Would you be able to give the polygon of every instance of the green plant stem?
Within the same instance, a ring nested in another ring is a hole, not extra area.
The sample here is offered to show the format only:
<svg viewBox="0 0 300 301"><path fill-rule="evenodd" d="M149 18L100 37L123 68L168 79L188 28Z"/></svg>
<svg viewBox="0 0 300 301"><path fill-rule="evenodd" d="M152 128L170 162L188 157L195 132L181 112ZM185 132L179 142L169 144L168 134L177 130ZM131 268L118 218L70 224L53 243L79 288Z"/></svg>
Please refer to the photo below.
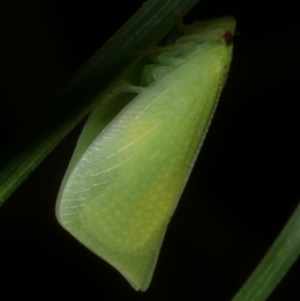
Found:
<svg viewBox="0 0 300 301"><path fill-rule="evenodd" d="M247 281L237 294L231 301L261 301L266 300L297 258L300 252L300 206L299 204L295 211L266 255Z"/></svg>
<svg viewBox="0 0 300 301"><path fill-rule="evenodd" d="M9 151L8 155L2 159L0 177L0 206L58 144L90 111L97 96L104 88L116 75L120 70L128 65L132 59L128 55L136 50L143 49L155 44L171 29L174 24L174 10L177 9L184 15L200 0L151 0L146 2L135 14L130 20L126 22L123 26L79 71L66 85L58 96L55 107L50 111L41 124L36 126L38 130L29 137L24 147L18 152Z"/></svg>

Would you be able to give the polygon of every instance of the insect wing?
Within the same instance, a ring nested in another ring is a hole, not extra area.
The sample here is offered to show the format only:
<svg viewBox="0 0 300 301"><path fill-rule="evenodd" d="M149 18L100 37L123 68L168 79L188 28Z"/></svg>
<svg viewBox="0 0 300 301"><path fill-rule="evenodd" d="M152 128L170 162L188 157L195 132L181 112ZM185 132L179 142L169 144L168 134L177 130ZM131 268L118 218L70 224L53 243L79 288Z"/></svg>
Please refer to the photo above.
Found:
<svg viewBox="0 0 300 301"><path fill-rule="evenodd" d="M121 111L117 117L96 137L73 168L65 182L57 206L57 215L60 222L68 231L86 246L113 266L138 290L146 290L151 280L165 232L187 180L205 135L227 74L231 57L231 47L222 43L212 43L211 45L195 50L188 60L150 86Z"/></svg>

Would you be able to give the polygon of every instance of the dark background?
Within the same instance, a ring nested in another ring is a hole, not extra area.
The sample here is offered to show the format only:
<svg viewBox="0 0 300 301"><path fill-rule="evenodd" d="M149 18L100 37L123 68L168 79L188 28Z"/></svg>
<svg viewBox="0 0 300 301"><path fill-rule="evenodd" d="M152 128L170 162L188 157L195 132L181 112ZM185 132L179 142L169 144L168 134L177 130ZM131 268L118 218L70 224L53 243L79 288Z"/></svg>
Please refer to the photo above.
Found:
<svg viewBox="0 0 300 301"><path fill-rule="evenodd" d="M300 126L299 111L299 45L299 12L290 0L277 4L272 1L226 1L202 0L186 18L187 23L195 19L220 16L230 14L237 20L234 54L229 78L208 136L178 207L168 229L151 286L146 293L135 292L114 269L82 246L57 224L54 213L56 196L82 124L76 128L23 184L0 210L0 300L60 300L71 299L98 300L184 300L230 300L265 253L293 211L299 200L299 174L300 166L298 138ZM0 105L1 155L10 146L18 146L36 125L36 121L46 111L61 87L100 46L139 8L143 1L66 1L58 0L20 1L1 0L2 23L1 29L1 97ZM297 262L268 300L300 300L300 266Z"/></svg>

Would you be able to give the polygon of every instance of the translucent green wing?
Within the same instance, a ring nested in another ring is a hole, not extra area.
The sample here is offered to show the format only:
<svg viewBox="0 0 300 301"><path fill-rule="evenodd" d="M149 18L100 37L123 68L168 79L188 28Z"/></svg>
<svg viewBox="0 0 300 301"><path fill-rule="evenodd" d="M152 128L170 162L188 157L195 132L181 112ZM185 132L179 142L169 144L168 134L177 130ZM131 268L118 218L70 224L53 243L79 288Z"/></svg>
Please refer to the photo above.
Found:
<svg viewBox="0 0 300 301"><path fill-rule="evenodd" d="M99 135L94 134L90 145L86 144L70 168L60 192L57 205L57 215L61 224L82 243L117 269L131 284L136 289L146 290L150 283L167 226L179 200L210 123L221 90L226 79L231 58L232 46L223 41L222 35L226 30L234 31L234 22L232 18L224 18L219 20L213 20L214 34L217 21L221 33L217 38L195 44L188 52L178 53L177 49L157 58L158 63L153 68L153 74L161 67L168 67L165 72L156 72L153 83L130 102L104 129Z"/></svg>

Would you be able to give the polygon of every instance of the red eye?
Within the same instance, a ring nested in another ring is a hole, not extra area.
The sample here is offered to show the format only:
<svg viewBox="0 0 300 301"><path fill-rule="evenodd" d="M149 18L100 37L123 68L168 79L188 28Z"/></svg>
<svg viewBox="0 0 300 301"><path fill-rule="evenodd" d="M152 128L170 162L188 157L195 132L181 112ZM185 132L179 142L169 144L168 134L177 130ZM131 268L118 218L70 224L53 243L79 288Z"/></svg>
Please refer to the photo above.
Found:
<svg viewBox="0 0 300 301"><path fill-rule="evenodd" d="M229 31L225 31L223 34L223 37L222 35L224 42L228 45L230 45L232 43L232 39L233 39L232 35Z"/></svg>

